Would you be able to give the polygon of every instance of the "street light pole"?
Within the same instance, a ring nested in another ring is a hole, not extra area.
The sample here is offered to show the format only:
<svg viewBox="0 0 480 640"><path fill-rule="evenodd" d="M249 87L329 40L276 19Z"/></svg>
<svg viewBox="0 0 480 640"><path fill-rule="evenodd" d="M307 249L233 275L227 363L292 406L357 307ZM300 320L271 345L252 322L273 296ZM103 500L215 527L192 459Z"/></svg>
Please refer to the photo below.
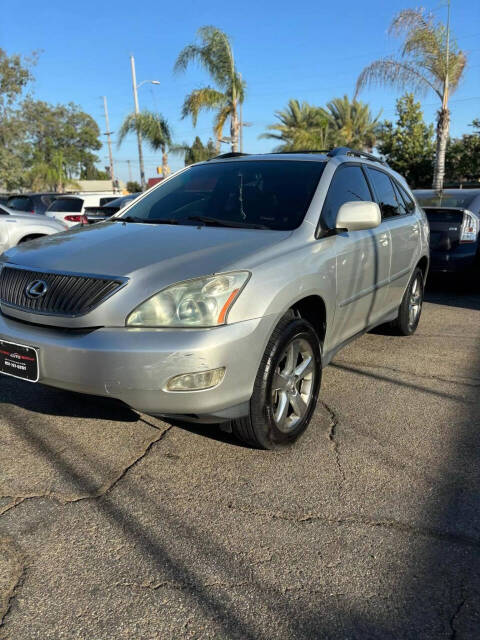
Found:
<svg viewBox="0 0 480 640"><path fill-rule="evenodd" d="M108 109L107 104L107 100L106 96L103 96L104 108L106 124L106 132L109 155L109 161L110 175L112 183L112 189L115 189L115 178L113 158L112 148L111 141L111 133L109 123Z"/></svg>
<svg viewBox="0 0 480 640"><path fill-rule="evenodd" d="M141 133L137 127L137 136L138 150L140 173L140 180L142 191L145 189L146 182L145 181L145 176ZM135 66L135 62L133 54L130 57L131 64L132 82L134 99L135 113L136 118L139 113L139 109L137 89Z"/></svg>

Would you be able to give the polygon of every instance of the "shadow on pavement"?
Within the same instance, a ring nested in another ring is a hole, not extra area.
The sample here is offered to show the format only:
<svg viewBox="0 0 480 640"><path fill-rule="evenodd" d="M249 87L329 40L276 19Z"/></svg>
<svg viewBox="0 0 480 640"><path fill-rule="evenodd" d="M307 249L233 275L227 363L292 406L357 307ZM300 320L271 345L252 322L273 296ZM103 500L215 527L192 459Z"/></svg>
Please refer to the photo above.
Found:
<svg viewBox="0 0 480 640"><path fill-rule="evenodd" d="M174 532L198 555L218 569L226 583L246 581L255 606L281 618L291 637L296 639L327 638L459 638L471 639L480 637L478 606L480 578L480 495L479 398L478 389L470 389L466 398L468 409L458 419L452 418L452 429L445 441L445 452L442 464L447 481L439 484L433 496L425 496L422 521L423 527L419 534L407 536L409 562L399 579L395 596L397 610L404 608L405 614L401 628L388 619L378 619L372 610L359 612L348 602L335 599L316 601L315 596L309 596L308 605L253 575L247 559L243 564L236 554L195 529L187 518L167 511L160 500L154 502L132 478L125 478L124 491L146 509L152 509L158 517L155 528L144 526L109 493L97 500L98 509L118 528L119 533L133 540L156 564L158 573L174 583L221 628L220 637L255 639L266 636L258 633L255 623L238 612L234 595L227 590L219 594L210 588L205 577L180 556L170 551L164 540ZM88 488L88 482L69 464L32 428L19 422L15 426L19 434L43 456L47 457L63 475ZM71 395L71 411L59 415L86 415L97 418L108 415L108 419L129 419L129 410L117 408L102 399L89 404L80 396ZM437 620L420 620L418 611L410 612L412 602L438 598L439 586L450 595L438 603L439 620L443 607L448 606L449 629L443 629ZM42 388L30 403L22 396L20 407L56 415L56 392L43 396ZM476 472L472 486L450 481L457 472L466 468ZM472 356L471 377L480 377L480 348ZM468 546L456 542L462 537L471 541ZM442 535L430 536L428 528L438 530ZM480 295L473 306L468 308L480 308ZM435 295L442 301L444 294L439 290ZM132 419L138 419L132 411Z"/></svg>

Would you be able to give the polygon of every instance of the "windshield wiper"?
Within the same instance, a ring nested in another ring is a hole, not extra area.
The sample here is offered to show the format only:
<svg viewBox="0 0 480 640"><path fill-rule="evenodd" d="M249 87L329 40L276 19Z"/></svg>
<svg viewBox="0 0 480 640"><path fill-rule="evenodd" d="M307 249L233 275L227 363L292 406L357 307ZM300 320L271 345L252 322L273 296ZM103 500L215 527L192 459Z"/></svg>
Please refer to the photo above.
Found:
<svg viewBox="0 0 480 640"><path fill-rule="evenodd" d="M155 218L145 219L133 216L127 216L114 219L115 221L128 222L148 224L168 224L175 225L179 224L178 220L174 219L164 218Z"/></svg>
<svg viewBox="0 0 480 640"><path fill-rule="evenodd" d="M201 222L207 225L217 226L221 227L242 228L265 229L270 229L267 226L258 224L229 221L207 216L191 216L186 219L194 221Z"/></svg>

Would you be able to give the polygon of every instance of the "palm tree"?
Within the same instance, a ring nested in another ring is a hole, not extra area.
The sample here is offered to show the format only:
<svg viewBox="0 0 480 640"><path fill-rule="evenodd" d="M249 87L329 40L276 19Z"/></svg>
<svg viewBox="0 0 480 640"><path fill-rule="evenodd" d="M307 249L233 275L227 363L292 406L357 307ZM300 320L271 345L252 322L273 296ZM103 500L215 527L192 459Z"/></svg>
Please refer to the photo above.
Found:
<svg viewBox="0 0 480 640"><path fill-rule="evenodd" d="M332 142L332 138L329 120L324 111L305 102L300 103L297 99L290 99L287 107L284 111L279 110L275 112L275 116L279 122L267 127L269 131L258 136L264 139L272 139L282 143L275 149L278 151L311 150L328 148Z"/></svg>
<svg viewBox="0 0 480 640"><path fill-rule="evenodd" d="M392 56L374 61L362 71L357 81L356 95L365 86L376 84L381 85L392 85L401 89L410 88L422 93L433 91L441 100L441 107L437 114L437 135L433 182L433 188L440 191L443 187L445 168L445 152L449 134L450 114L448 103L449 97L458 87L466 65L466 56L450 38L449 20L446 26L435 22L433 16L420 9L408 9L400 12L392 21L389 32L397 36L403 36L404 40L399 59Z"/></svg>
<svg viewBox="0 0 480 640"><path fill-rule="evenodd" d="M230 118L230 139L232 152L238 151L239 131L240 127L239 116L239 104L243 103L245 83L236 69L233 51L228 36L218 28L211 26L204 26L199 29L197 35L201 44L191 44L185 47L179 54L174 67L175 72L184 72L190 63L196 61L207 70L218 88L208 86L195 90L186 97L182 109L182 117L191 116L195 127L199 112L203 110L212 110L217 111L214 122L214 131L218 151L223 135L223 129L226 122Z"/></svg>
<svg viewBox="0 0 480 640"><path fill-rule="evenodd" d="M138 114L132 113L127 116L123 122L119 131L118 138L118 146L120 146L124 139L129 133L136 132L140 132L141 136L154 151L161 150L162 156L162 174L164 178L170 173L170 169L168 165L168 158L167 149L173 148L172 137L172 131L166 119L161 115L145 110Z"/></svg>
<svg viewBox="0 0 480 640"><path fill-rule="evenodd" d="M331 133L335 146L346 146L363 150L367 149L371 150L375 144L381 112L374 118L373 118L368 104L359 101L354 98L351 102L346 94L341 98L335 98L327 103L326 108L323 112L327 120L330 124Z"/></svg>

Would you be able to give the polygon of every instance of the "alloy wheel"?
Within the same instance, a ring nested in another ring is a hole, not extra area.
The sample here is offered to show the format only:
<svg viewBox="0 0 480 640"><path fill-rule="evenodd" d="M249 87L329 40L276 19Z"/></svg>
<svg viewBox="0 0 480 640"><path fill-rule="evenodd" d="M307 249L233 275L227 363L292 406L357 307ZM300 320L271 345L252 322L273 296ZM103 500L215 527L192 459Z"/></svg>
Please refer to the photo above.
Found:
<svg viewBox="0 0 480 640"><path fill-rule="evenodd" d="M272 410L273 418L278 429L284 433L288 433L295 429L298 424L306 414L312 400L316 373L314 352L308 341L302 338L294 338L287 345L277 365L272 382Z"/></svg>

